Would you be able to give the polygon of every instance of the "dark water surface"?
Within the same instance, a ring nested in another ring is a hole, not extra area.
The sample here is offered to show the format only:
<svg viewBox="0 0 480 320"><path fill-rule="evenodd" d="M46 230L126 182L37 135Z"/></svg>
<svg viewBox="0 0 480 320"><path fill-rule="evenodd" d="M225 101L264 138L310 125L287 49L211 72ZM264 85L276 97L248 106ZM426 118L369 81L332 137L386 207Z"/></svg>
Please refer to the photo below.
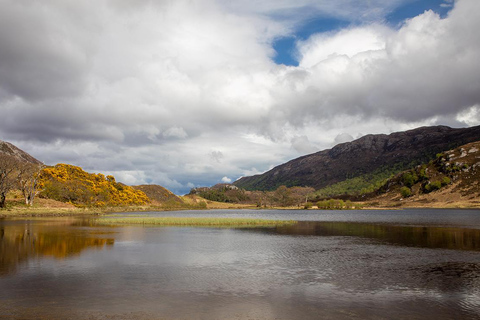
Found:
<svg viewBox="0 0 480 320"><path fill-rule="evenodd" d="M268 211L243 210L239 211L196 211L149 213L154 216L197 216L262 217L272 219L291 219L301 221L295 226L271 228L245 229L155 227L132 226L124 227L93 227L89 218L71 218L16 220L0 220L0 319L480 319L480 210L324 211Z"/></svg>

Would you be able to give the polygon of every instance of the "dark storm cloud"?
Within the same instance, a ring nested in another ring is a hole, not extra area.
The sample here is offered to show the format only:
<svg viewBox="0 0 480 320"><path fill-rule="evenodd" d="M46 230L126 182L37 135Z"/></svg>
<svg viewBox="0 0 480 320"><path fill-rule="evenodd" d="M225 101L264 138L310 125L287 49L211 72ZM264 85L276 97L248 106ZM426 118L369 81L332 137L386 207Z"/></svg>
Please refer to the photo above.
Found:
<svg viewBox="0 0 480 320"><path fill-rule="evenodd" d="M85 72L89 64L87 53L77 37L64 27L69 23L63 24L68 17L59 15L56 9L38 2L18 1L0 1L0 22L0 85L7 94L14 97L20 97L28 101L32 101L77 95L81 93L86 85Z"/></svg>

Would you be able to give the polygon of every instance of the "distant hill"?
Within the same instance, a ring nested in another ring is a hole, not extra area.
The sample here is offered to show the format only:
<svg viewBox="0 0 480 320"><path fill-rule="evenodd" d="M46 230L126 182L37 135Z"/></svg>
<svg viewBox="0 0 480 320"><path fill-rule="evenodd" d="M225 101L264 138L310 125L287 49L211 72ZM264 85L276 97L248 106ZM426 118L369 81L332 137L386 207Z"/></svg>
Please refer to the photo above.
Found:
<svg viewBox="0 0 480 320"><path fill-rule="evenodd" d="M18 160L22 162L28 162L34 164L42 164L42 162L34 158L34 157L12 144L11 143L0 140L0 153L1 153L13 156Z"/></svg>
<svg viewBox="0 0 480 320"><path fill-rule="evenodd" d="M177 196L167 189L159 185L140 185L136 186L132 187L145 193L150 200L155 201L160 203L171 202L180 204L184 202Z"/></svg>
<svg viewBox="0 0 480 320"><path fill-rule="evenodd" d="M358 192L363 188L375 186L392 175L415 165L427 162L440 152L451 149L470 142L480 140L480 126L455 129L445 126L434 126L432 127L423 127L403 132L398 132L390 134L367 135L351 142L339 144L332 148L298 158L278 166L263 174L242 178L233 183L238 187L248 190L274 190L283 184L288 187L297 186L306 186L318 189L343 184L338 190L348 190L353 193Z"/></svg>

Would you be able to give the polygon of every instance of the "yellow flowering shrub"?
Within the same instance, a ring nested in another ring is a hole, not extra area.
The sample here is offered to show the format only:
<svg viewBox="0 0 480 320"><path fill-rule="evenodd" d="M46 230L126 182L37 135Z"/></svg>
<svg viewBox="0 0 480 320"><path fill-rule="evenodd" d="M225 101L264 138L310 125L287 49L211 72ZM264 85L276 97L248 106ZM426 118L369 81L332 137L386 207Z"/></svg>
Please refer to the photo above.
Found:
<svg viewBox="0 0 480 320"><path fill-rule="evenodd" d="M90 173L86 172L81 168L76 166L65 164L57 164L57 165L43 169L41 176L41 180L44 187L42 191L41 196L64 202L69 202L78 206L96 206L98 207L109 206L145 205L150 201L144 192L135 189L129 186L116 182L115 178L110 175L106 176L100 173Z"/></svg>

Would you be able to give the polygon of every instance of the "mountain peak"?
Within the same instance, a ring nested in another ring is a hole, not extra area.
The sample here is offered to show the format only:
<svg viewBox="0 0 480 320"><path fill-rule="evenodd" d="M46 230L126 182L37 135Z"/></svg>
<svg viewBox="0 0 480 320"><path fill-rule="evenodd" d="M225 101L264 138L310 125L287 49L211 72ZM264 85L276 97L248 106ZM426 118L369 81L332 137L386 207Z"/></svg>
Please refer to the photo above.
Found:
<svg viewBox="0 0 480 320"><path fill-rule="evenodd" d="M38 160L29 154L10 143L5 141L0 140L0 154L6 154L14 157L18 160L22 162L28 162L34 164L42 164L42 162Z"/></svg>

